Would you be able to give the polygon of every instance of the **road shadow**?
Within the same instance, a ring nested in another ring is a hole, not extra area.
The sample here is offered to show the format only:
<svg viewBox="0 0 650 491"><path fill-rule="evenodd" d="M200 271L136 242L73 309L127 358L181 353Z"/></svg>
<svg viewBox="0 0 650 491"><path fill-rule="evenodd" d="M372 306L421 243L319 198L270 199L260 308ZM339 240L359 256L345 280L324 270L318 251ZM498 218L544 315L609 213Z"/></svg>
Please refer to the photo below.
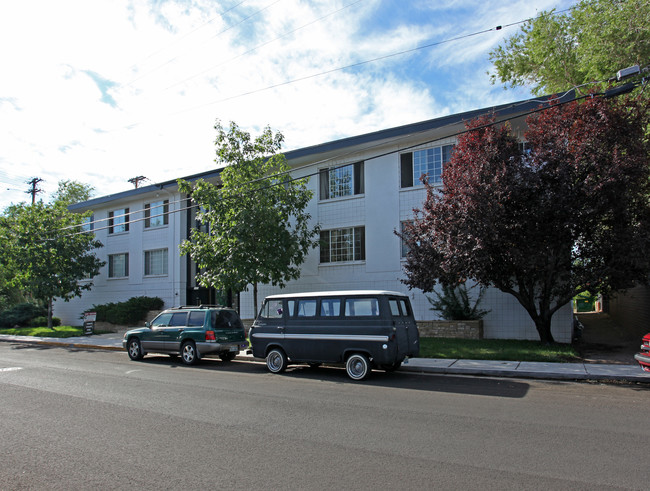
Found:
<svg viewBox="0 0 650 491"><path fill-rule="evenodd" d="M511 398L524 398L531 386L525 382L507 379L439 374L419 374L404 372L387 372L375 369L365 381L354 381L349 379L344 368L336 366L324 366L313 368L306 365L290 365L283 374L270 374L264 362L238 360L227 362L212 358L206 358L196 365L188 367L178 360L165 355L147 355L140 363L151 365L161 365L173 368L189 368L208 371L257 374L268 377L283 377L287 379L306 380L339 384L376 387L405 390L412 390Z"/></svg>

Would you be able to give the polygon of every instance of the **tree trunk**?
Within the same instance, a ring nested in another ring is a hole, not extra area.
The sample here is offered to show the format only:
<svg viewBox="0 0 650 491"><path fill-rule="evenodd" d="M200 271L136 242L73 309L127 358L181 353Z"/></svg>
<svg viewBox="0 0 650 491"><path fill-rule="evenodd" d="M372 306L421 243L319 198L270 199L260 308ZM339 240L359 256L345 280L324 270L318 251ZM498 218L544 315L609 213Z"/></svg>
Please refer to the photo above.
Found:
<svg viewBox="0 0 650 491"><path fill-rule="evenodd" d="M48 312L47 316L48 318L47 325L48 329L54 330L53 323L53 305L52 307L53 299L49 297L48 302Z"/></svg>
<svg viewBox="0 0 650 491"><path fill-rule="evenodd" d="M536 328L540 337L540 340L542 343L547 345L556 343L551 331L551 321L552 317L549 316L548 318L540 316L534 319Z"/></svg>

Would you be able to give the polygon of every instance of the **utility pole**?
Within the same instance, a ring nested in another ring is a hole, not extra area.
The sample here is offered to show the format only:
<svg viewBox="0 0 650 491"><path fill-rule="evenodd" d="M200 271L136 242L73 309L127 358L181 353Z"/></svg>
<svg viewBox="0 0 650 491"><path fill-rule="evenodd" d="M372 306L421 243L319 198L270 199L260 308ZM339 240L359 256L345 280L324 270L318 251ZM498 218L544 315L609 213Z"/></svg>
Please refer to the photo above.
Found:
<svg viewBox="0 0 650 491"><path fill-rule="evenodd" d="M135 187L137 189L138 187L140 182L149 179L144 176L138 176L128 180L128 182L132 183Z"/></svg>
<svg viewBox="0 0 650 491"><path fill-rule="evenodd" d="M42 189L36 187L38 183L43 182L43 179L34 177L26 183L31 185L31 189L27 191L26 190L26 194L31 194L32 196L32 205L35 204L36 193L37 194L42 192Z"/></svg>

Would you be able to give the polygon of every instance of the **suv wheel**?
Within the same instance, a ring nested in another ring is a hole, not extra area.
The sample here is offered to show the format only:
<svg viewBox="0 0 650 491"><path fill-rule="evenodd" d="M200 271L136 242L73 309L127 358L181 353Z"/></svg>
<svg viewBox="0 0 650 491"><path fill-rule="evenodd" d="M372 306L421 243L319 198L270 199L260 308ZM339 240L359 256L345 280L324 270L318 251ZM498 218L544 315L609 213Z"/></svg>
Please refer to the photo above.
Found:
<svg viewBox="0 0 650 491"><path fill-rule="evenodd" d="M286 370L288 363L286 355L282 349L278 348L274 348L267 354L266 361L267 367L270 372L275 373L280 373Z"/></svg>
<svg viewBox="0 0 650 491"><path fill-rule="evenodd" d="M143 354L140 342L137 337L131 337L128 342L127 347L128 354L131 360L137 361L143 359Z"/></svg>
<svg viewBox="0 0 650 491"><path fill-rule="evenodd" d="M366 378L370 372L370 366L368 358L363 354L355 353L348 358L346 362L346 371L349 377L357 382Z"/></svg>
<svg viewBox="0 0 650 491"><path fill-rule="evenodd" d="M198 361L198 354L194 342L190 341L186 341L182 344L181 351L181 357L184 364L189 365L195 365Z"/></svg>

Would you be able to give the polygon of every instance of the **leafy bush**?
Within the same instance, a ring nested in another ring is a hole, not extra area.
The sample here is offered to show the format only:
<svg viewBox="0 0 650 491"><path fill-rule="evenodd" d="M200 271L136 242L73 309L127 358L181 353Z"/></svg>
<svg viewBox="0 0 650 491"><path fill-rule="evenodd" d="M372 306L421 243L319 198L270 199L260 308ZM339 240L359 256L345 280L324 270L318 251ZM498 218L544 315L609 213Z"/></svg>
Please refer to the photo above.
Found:
<svg viewBox="0 0 650 491"><path fill-rule="evenodd" d="M164 305L164 301L158 297L148 297L142 296L140 297L133 297L124 302L110 303L99 305L93 305L92 311L97 313L96 321L124 325L135 324L143 320L149 310L161 310Z"/></svg>
<svg viewBox="0 0 650 491"><path fill-rule="evenodd" d="M21 303L0 313L0 327L9 328L16 326L28 326L31 320L36 317L46 315L48 311L44 308L32 303Z"/></svg>
<svg viewBox="0 0 650 491"><path fill-rule="evenodd" d="M47 316L39 316L32 319L29 324L32 327L45 327L48 325L48 321ZM52 317L52 323L53 327L61 326L61 319L57 317Z"/></svg>
<svg viewBox="0 0 650 491"><path fill-rule="evenodd" d="M472 305L468 290L465 284L454 287L443 285L441 294L434 290L437 299L426 297L432 306L431 310L439 311L443 319L448 320L479 320L491 311L477 308L485 294L485 287L479 287L479 293L476 299Z"/></svg>

